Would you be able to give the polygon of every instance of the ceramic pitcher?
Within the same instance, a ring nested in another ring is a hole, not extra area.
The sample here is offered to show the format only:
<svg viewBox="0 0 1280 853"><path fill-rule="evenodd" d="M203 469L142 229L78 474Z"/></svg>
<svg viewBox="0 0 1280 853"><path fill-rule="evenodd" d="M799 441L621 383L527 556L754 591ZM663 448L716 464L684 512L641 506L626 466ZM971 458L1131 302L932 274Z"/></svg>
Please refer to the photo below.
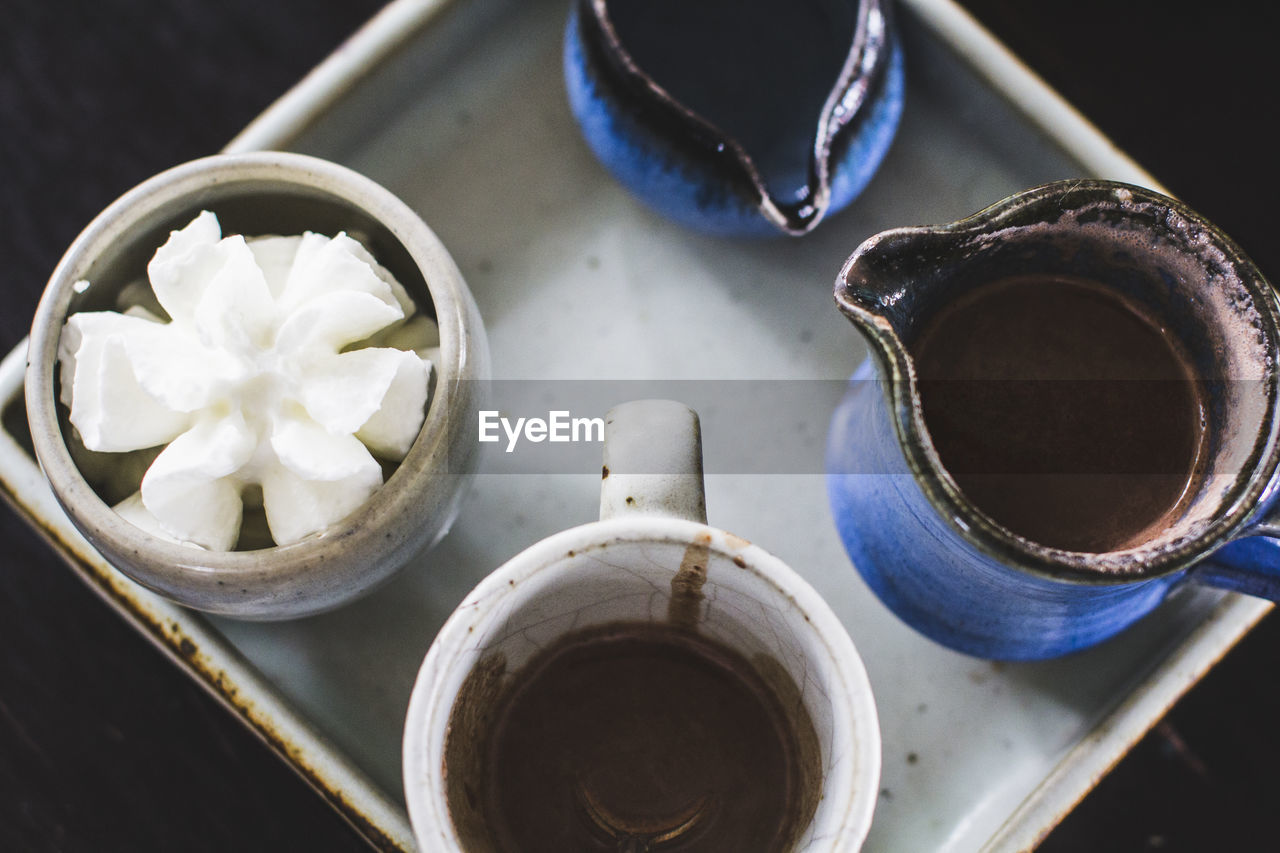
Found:
<svg viewBox="0 0 1280 853"><path fill-rule="evenodd" d="M908 624L937 641L968 654L997 659L1034 659L1060 655L1101 642L1147 614L1178 584L1194 581L1275 599L1280 595L1280 547L1277 524L1277 353L1280 319L1276 292L1235 244L1212 224L1173 199L1133 186L1094 181L1067 181L1022 192L966 219L948 225L890 230L868 239L847 261L834 286L838 307L869 341L872 357L855 375L828 433L828 497L840 535L858 571L884 603ZM1102 554L1047 548L1000 525L969 501L940 461L922 412L911 344L935 312L984 282L1025 274L1085 278L1140 306L1186 346L1192 368L1204 385L1207 447L1203 480L1163 530L1136 545Z"/></svg>

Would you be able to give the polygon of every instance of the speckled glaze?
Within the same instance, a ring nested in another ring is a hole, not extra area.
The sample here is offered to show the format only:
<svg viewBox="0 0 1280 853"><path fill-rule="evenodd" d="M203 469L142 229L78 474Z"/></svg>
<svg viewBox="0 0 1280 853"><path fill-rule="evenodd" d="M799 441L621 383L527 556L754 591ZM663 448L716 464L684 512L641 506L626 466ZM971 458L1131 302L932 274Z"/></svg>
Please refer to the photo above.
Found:
<svg viewBox="0 0 1280 853"><path fill-rule="evenodd" d="M835 283L836 302L871 345L872 359L857 371L830 427L827 455L829 501L839 532L858 570L884 603L902 619L938 642L975 656L1002 659L1044 659L1084 648L1115 634L1154 609L1174 585L1187 579L1280 600L1280 544L1274 539L1278 449L1277 374L1280 310L1274 289L1228 237L1181 203L1141 188L1100 181L1065 181L1025 191L960 222L937 227L895 229L869 238L848 260ZM942 466L922 419L909 343L934 311L969 288L1015 273L1069 274L1098 281L1139 303L1184 342L1197 372L1206 383L1210 444L1205 482L1181 519L1156 538L1129 550L1094 555L1045 548L996 524L969 503Z"/></svg>
<svg viewBox="0 0 1280 853"><path fill-rule="evenodd" d="M573 0L565 37L564 66L569 102L586 140L597 157L632 193L661 214L684 225L713 234L742 237L805 234L826 216L845 207L861 193L887 153L901 117L904 93L903 61L889 0L840 0L856 6L856 27L843 68L831 85L823 111L813 131L807 195L800 199L781 199L769 191L758 167L741 143L670 95L631 56L610 20L609 0ZM756 63L786 63L786 54L753 57Z"/></svg>
<svg viewBox="0 0 1280 853"><path fill-rule="evenodd" d="M622 404L607 414L600 521L566 530L536 543L491 574L467 596L437 635L420 670L408 711L404 744L404 792L420 849L453 853L491 849L483 820L474 809L448 799L445 747L455 702L467 678L480 665L499 676L516 670L535 653L566 632L617 621L673 622L696 629L752 659L762 656L781 665L797 686L817 735L822 791L814 815L793 849L810 853L857 850L865 839L879 792L880 742L875 704L861 660L842 624L818 594L789 567L757 546L705 523L698 416L680 403L649 400ZM674 582L677 576L702 569L706 580L688 587Z"/></svg>
<svg viewBox="0 0 1280 853"><path fill-rule="evenodd" d="M222 615L259 620L293 618L327 610L363 594L390 577L407 559L448 532L472 469L478 390L489 374L488 348L481 318L459 271L438 239L412 210L381 186L339 165L303 155L273 152L214 156L184 164L151 178L114 202L77 237L52 275L33 320L25 385L26 404L36 455L56 497L78 530L117 568L141 584L181 604ZM367 236L373 253L439 321L441 348L433 395L422 431L405 459L365 505L339 523L297 544L245 552L213 552L160 540L126 522L99 497L80 474L67 448L55 387L58 342L65 319L73 311L109 306L119 288L144 274L146 262L172 229L181 227L203 208L215 211L229 233L253 234L351 231ZM84 294L76 294L73 284L84 278L93 284Z"/></svg>

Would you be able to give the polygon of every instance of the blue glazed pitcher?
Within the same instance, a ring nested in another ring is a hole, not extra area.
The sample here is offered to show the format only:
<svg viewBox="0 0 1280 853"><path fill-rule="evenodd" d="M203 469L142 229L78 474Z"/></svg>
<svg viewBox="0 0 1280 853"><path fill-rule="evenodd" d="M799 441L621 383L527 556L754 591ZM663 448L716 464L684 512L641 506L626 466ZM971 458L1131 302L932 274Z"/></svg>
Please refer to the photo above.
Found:
<svg viewBox="0 0 1280 853"><path fill-rule="evenodd" d="M1024 191L956 224L886 231L867 240L847 261L835 284L836 304L868 340L872 356L855 375L831 425L827 448L828 493L837 528L856 567L881 600L908 624L940 643L977 657L1015 660L1054 657L1099 643L1148 614L1178 583L1199 583L1280 599L1280 546L1276 504L1278 445L1277 380L1280 310L1276 292L1230 238L1176 200L1137 187L1101 181L1068 181ZM923 414L912 344L936 313L976 287L1011 276L1040 275L1088 279L1141 308L1181 343L1204 390L1203 475L1165 524L1142 541L1100 554L1063 550L1032 541L996 522L969 500L943 465Z"/></svg>
<svg viewBox="0 0 1280 853"><path fill-rule="evenodd" d="M732 236L802 235L859 195L883 160L898 126L904 95L903 59L889 0L573 0L564 43L564 68L569 104L592 151L620 182L651 207L679 223L709 233Z"/></svg>

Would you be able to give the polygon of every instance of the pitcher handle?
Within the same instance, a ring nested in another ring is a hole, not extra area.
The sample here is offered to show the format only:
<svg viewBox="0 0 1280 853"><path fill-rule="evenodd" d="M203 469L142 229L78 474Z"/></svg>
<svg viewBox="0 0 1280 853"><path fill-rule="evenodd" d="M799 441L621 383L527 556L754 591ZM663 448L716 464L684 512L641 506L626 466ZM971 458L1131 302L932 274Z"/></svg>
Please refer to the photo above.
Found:
<svg viewBox="0 0 1280 853"><path fill-rule="evenodd" d="M1207 560L1193 569L1191 576L1197 582L1208 586L1246 594L1280 603L1280 504L1272 503L1253 522L1242 537L1222 547Z"/></svg>
<svg viewBox="0 0 1280 853"><path fill-rule="evenodd" d="M1196 582L1213 587L1246 594L1280 603L1280 540L1259 536L1254 536L1231 543L1192 570L1192 577Z"/></svg>
<svg viewBox="0 0 1280 853"><path fill-rule="evenodd" d="M699 418L693 410L681 403L669 400L640 400L619 404L607 413L605 421L600 513L600 520L630 516L653 516L677 518L706 524L705 498Z"/></svg>

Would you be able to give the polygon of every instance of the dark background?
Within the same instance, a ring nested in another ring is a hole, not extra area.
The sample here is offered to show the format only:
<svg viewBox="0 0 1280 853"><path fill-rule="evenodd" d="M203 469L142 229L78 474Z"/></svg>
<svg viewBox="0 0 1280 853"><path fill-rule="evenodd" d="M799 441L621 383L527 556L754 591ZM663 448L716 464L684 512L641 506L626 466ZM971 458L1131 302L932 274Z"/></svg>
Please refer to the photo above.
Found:
<svg viewBox="0 0 1280 853"><path fill-rule="evenodd" d="M361 850L359 838L278 759L87 590L12 512L0 514L0 850ZM130 186L170 165L215 151L379 7L373 0L171 0L4 0L0 45L0 280L6 301L0 313L0 352L6 352L24 335L40 291L65 246L98 211ZM1280 29L1276 7L1243 0L1191 4L1144 0L1041 3L1022 0L964 0L964 5L1170 189L1232 234L1275 281L1280 272L1274 40ZM1172 711L1043 845L1044 850L1273 850L1280 753L1280 622L1270 618Z"/></svg>

